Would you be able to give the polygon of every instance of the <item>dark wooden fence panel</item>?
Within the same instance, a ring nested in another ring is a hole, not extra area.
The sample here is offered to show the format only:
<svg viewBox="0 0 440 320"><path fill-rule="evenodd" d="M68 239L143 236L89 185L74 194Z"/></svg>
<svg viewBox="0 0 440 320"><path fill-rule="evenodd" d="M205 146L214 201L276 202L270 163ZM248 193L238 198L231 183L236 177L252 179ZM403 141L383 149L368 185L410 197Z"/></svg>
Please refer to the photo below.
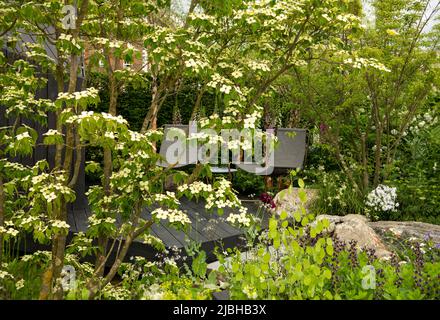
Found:
<svg viewBox="0 0 440 320"><path fill-rule="evenodd" d="M54 165L55 151L55 146L45 146L41 145L43 141L43 134L49 130L47 129L55 129L55 115L52 113L48 113L47 125L42 125L34 121L27 119L22 119L20 124L25 124L34 129L38 132L38 136L37 145L33 152L32 156L28 157L15 157L9 160L31 166L40 160L46 159L52 169ZM74 189L76 193L76 200L73 204L69 205L69 210L75 210L87 208L87 199L85 195L85 149L82 152L82 159L78 181ZM56 81L52 74L42 74L41 76L48 79L46 86L40 89L36 94L36 98L41 98L55 100L58 95L58 93ZM11 117L6 117L5 107L0 105L0 127L11 126L15 123L15 119ZM77 83L77 90L81 89L83 79L79 76ZM5 56L13 60L14 55L4 50ZM76 158L76 153L73 157Z"/></svg>

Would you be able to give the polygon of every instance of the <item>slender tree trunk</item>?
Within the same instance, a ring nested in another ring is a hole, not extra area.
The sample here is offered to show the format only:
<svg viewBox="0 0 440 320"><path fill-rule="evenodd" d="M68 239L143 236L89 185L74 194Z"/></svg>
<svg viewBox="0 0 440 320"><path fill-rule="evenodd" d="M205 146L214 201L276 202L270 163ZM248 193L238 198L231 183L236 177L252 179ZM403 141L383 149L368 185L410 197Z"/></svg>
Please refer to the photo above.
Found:
<svg viewBox="0 0 440 320"><path fill-rule="evenodd" d="M64 92L64 83L63 62L65 61L59 60L56 69L57 92L59 93ZM54 163L54 167L58 169L60 169L62 165L62 154L64 146L63 143L57 143L55 148L56 148ZM61 110L57 110L56 113L55 117L56 125L56 129L59 133L63 133L63 126L61 120L60 122Z"/></svg>
<svg viewBox="0 0 440 320"><path fill-rule="evenodd" d="M0 228L4 226L5 215L4 208L4 192L3 179L1 175L0 176ZM0 266L3 260L3 249L4 251L3 244L3 236L4 235L0 234Z"/></svg>
<svg viewBox="0 0 440 320"><path fill-rule="evenodd" d="M66 241L66 235L62 234L55 234L52 239L52 269L49 277L51 281L49 294L47 298L57 299L58 300L63 298L63 290L61 286L58 282L64 265L64 261ZM74 129L73 125L68 125L66 131L66 143L67 147L65 150L63 168L68 179L70 179L75 146ZM79 63L78 56L72 54L71 57L70 76L68 90L69 94L75 92L77 80L77 74ZM67 220L67 205L64 200L62 200L56 219L66 222Z"/></svg>
<svg viewBox="0 0 440 320"><path fill-rule="evenodd" d="M152 101L147 115L144 120L141 131L143 133L147 131L149 129L153 129L153 130L157 129L157 117L159 106L159 102L158 89L157 78L153 76L152 87Z"/></svg>
<svg viewBox="0 0 440 320"><path fill-rule="evenodd" d="M376 142L375 161L374 175L373 182L373 186L375 187L379 184L380 180L382 163L382 154L381 150L382 146L380 136L382 135L377 134Z"/></svg>
<svg viewBox="0 0 440 320"><path fill-rule="evenodd" d="M52 293L54 274L57 275L54 272L56 267L54 261L59 259L55 258L59 252L58 248L62 243L62 239L53 236L52 241L52 256L53 262L44 273L42 279L42 286L40 290L39 300L46 300L52 298ZM63 61L59 60L56 70L56 75L57 87L58 93L64 92L64 82ZM59 170L62 166L64 146L62 143L56 145L54 164L55 170ZM60 120L61 110L58 110L55 115L56 128L58 132L63 133L63 126ZM55 211L55 216L60 217L61 215L61 208L57 208Z"/></svg>
<svg viewBox="0 0 440 320"><path fill-rule="evenodd" d="M151 226L153 222L152 220L139 230L136 230L141 212L141 206L140 202L137 202L134 207L134 214L133 218L131 222L132 227L126 238L121 250L117 256L113 264L103 281L95 278L90 281L87 286L89 289L89 299L91 300L95 298L100 288L103 287L112 281L126 256L129 249L133 241L143 232Z"/></svg>
<svg viewBox="0 0 440 320"><path fill-rule="evenodd" d="M53 235L52 242L52 267L47 269L43 276L42 286L40 292L40 299L63 299L63 290L58 281L60 277L64 263L66 240L66 235L62 234ZM63 148L57 145L55 164L57 168L61 168L61 163L63 160L63 167L67 180L66 186L68 186L72 170L73 152L75 145L75 134L73 125L69 125L66 129L66 142L67 148ZM70 64L69 77L68 92L73 94L76 90L79 62L79 55L72 53L70 57ZM73 39L78 39L80 34L80 27L88 11L89 0L83 0L81 4L78 16L76 22L76 28L72 32ZM55 210L55 218L67 223L67 205L64 200L61 200L60 207ZM59 92L64 92L64 82L63 75L64 65L59 62L57 68L57 83ZM62 126L59 120L60 113L57 113L56 124L61 133ZM62 159L62 153L63 149L65 150L64 155L64 159Z"/></svg>
<svg viewBox="0 0 440 320"><path fill-rule="evenodd" d="M59 281L64 264L65 249L66 243L66 236L63 232L63 234L56 234L53 238L53 253L55 253L52 257L53 272L52 273L53 280L52 281L52 287L54 288L53 299L60 300L63 298L63 289ZM67 205L64 200L61 203L60 213L59 220L63 221L67 221Z"/></svg>
<svg viewBox="0 0 440 320"><path fill-rule="evenodd" d="M199 91L197 96L195 104L191 115L191 119L192 121L196 120L196 118L200 108L203 95L206 90L207 85L205 84Z"/></svg>
<svg viewBox="0 0 440 320"><path fill-rule="evenodd" d="M368 190L369 184L368 163L367 156L366 135L364 134L363 134L361 136L361 147L362 159L363 175L362 179L363 191L364 193Z"/></svg>
<svg viewBox="0 0 440 320"><path fill-rule="evenodd" d="M110 196L110 178L113 170L112 161L112 150L106 146L104 149L104 171L103 186L106 196ZM106 254L107 254L108 238L106 235L98 235L98 250L95 263L95 270L99 271L97 276L102 276L104 272L104 268L99 267L105 262ZM109 114L115 116L117 112L117 108L118 90L117 83L113 73L111 73L109 77L109 89L110 93L109 110Z"/></svg>

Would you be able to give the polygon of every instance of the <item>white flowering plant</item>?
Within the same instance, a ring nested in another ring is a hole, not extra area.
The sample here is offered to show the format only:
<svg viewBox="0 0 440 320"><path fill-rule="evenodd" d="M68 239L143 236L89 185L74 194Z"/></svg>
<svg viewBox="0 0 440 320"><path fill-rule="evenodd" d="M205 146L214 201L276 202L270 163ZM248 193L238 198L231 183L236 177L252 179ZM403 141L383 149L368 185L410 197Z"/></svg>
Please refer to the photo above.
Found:
<svg viewBox="0 0 440 320"><path fill-rule="evenodd" d="M370 192L367 196L365 204L367 208L366 211L367 216L374 219L379 219L384 213L395 212L398 210L399 204L397 200L397 188L384 185L378 185L375 189Z"/></svg>

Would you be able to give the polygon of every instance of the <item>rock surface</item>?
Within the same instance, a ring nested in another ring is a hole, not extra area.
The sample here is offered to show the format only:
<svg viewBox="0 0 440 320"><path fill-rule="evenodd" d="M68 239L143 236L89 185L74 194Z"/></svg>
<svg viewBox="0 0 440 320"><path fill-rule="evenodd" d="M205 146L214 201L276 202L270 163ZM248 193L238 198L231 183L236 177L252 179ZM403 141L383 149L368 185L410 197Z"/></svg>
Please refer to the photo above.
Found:
<svg viewBox="0 0 440 320"><path fill-rule="evenodd" d="M301 203L299 199L299 195L298 194L299 188L293 188L287 189L281 191L274 197L274 201L276 206L275 212L279 215L282 211L286 211L290 215L291 215L300 208ZM305 206L306 212L310 209L318 194L318 190L314 189L304 189L306 193L307 199Z"/></svg>
<svg viewBox="0 0 440 320"><path fill-rule="evenodd" d="M365 216L361 215L350 214L345 216L319 215L316 220L327 218L330 222L330 226L326 232L337 237L341 240L347 242L354 240L357 242L359 247L374 248L378 257L382 258L389 257L394 249L395 240L412 240L415 238L421 241L426 241L428 238L436 244L440 244L440 226L419 222L380 221L376 222L369 221ZM300 208L300 202L298 194L299 188L284 189L275 196L274 201L277 207L274 211L278 214L285 210L290 216ZM313 203L318 195L318 191L314 189L305 189L307 197L307 201L305 205L306 211L309 211Z"/></svg>
<svg viewBox="0 0 440 320"><path fill-rule="evenodd" d="M379 221L377 222L369 222L369 225L378 233L382 234L389 233L400 239L407 239L416 238L422 241L432 240L436 244L440 244L440 226L426 223L407 221L409 222L391 221Z"/></svg>
<svg viewBox="0 0 440 320"><path fill-rule="evenodd" d="M379 258L383 258L391 256L391 252L381 238L369 224L368 220L365 216L350 214L345 216L341 216L321 215L317 217L317 220L321 220L325 218L330 221L330 226L327 231L328 232L334 235L340 240L348 243L349 241L353 240L357 242L358 247L363 248L371 248L376 250L376 254Z"/></svg>

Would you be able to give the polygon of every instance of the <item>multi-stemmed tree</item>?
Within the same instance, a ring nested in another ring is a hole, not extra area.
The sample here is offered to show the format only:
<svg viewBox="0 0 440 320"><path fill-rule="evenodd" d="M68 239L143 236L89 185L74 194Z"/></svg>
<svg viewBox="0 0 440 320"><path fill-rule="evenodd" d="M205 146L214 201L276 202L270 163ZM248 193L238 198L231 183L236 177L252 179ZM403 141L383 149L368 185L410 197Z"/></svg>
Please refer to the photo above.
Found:
<svg viewBox="0 0 440 320"><path fill-rule="evenodd" d="M228 182L220 179L211 185L197 181L197 171L186 180L182 173L183 183L176 192L165 191L162 184L172 169L159 167L156 145L161 136L156 120L165 98L177 90L182 80L189 76L199 82L192 118L197 118L203 95L212 91L223 98L225 108L201 122L202 126L229 127L254 129L258 127L263 111L261 104L277 79L317 59L340 65L385 69L374 59L363 58L340 38L341 33L360 29L360 18L350 13L350 2L302 0L205 2L192 1L188 12L181 16L172 13L168 1L102 1L82 0L77 2L77 13L66 26L65 1L1 1L0 8L4 14L0 21L1 43L11 51L26 47L14 61L1 56L1 104L7 109L2 115L14 120L13 125L1 128L2 158L0 176L0 244L20 236L20 232L31 232L36 240L52 244L51 262L43 274L40 299L63 298L60 277L66 256L67 204L75 200L73 188L78 181L84 147L93 146L101 148L104 154L102 184L90 188L88 198L92 213L87 234L77 234L68 250L76 254L97 253L95 265L86 282L90 299L113 280L134 240L141 237L150 243L160 241L149 234L151 224L164 219L177 228L185 228L190 220L179 208L178 197L194 195L207 199L207 210L216 207L233 207L241 210L230 219L248 225L250 221ZM125 120L117 114L118 91L135 78L139 81L149 80L152 98L141 132L132 131ZM107 75L110 95L108 113L87 112L88 107L98 101L97 89L87 87L88 72L92 67ZM22 165L13 158L19 154L31 154L38 144L55 147L53 167L46 158L31 166ZM55 101L35 98L36 91L45 81L41 74L42 69L55 77L58 91ZM48 111L55 116L55 126L48 129L38 141L37 132L21 120L38 119L45 125ZM122 61L140 57L142 50L146 50L148 68L144 71L122 68ZM142 208L151 205L159 205L150 218L142 217ZM103 271L112 251L117 255L106 275ZM80 68L87 71L81 89L78 82ZM23 44L23 33L33 36L32 43ZM89 164L89 170L96 169L100 164ZM85 60L85 49L90 49L91 55ZM93 239L99 240L96 248L91 245ZM103 70L99 66L99 61L103 61ZM48 46L54 51L50 56Z"/></svg>

